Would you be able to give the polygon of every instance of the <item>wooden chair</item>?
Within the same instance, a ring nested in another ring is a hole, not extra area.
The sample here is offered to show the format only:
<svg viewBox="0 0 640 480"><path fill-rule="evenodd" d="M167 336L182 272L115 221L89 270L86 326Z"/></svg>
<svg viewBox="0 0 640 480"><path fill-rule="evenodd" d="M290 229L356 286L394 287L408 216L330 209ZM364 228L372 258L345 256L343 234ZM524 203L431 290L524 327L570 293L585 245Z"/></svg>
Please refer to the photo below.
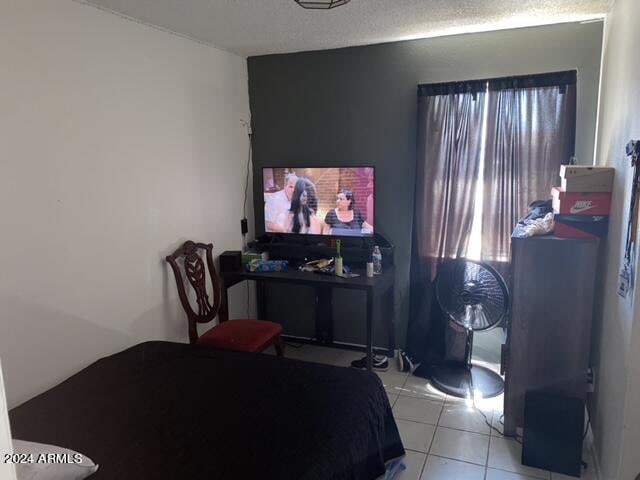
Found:
<svg viewBox="0 0 640 480"><path fill-rule="evenodd" d="M284 356L284 344L280 337L282 326L274 322L248 319L224 321L205 332L202 336L198 336L197 323L207 323L213 320L218 313L221 300L220 283L214 266L212 253L213 245L187 241L172 254L166 257L167 262L171 265L176 281L180 300L188 318L189 337L190 343L223 349L250 352L260 352L274 344L278 356ZM187 278L196 295L197 312L192 308L186 291L181 268L177 261L181 258L185 259L183 267ZM213 289L213 302L211 305L207 291L206 272L208 268ZM206 268L201 255L200 251L206 251Z"/></svg>

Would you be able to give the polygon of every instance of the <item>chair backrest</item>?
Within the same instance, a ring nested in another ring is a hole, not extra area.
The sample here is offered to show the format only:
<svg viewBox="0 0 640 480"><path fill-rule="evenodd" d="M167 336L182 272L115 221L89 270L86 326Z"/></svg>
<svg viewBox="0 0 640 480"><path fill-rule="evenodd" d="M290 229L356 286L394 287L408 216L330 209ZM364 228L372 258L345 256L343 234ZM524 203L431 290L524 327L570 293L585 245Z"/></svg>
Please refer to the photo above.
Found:
<svg viewBox="0 0 640 480"><path fill-rule="evenodd" d="M207 323L215 318L219 310L221 298L220 283L214 266L212 253L213 245L209 244L196 243L192 241L187 241L179 248L166 258L172 269L176 280L179 297L188 318L190 343L194 343L198 340L197 323ZM181 267L176 260L183 258L183 268L186 276L196 295L197 313L192 307L185 287ZM210 303L209 296L207 292L206 272L208 268L213 292L213 303ZM206 267L202 257L201 251L206 252Z"/></svg>

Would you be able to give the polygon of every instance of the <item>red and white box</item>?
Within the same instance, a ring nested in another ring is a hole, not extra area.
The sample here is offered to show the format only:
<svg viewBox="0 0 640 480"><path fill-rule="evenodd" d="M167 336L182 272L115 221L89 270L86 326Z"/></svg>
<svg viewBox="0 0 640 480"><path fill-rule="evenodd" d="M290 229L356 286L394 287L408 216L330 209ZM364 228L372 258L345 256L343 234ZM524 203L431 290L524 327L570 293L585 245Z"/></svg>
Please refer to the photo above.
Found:
<svg viewBox="0 0 640 480"><path fill-rule="evenodd" d="M556 214L554 217L554 235L560 238L583 239L594 239L606 237L608 232L609 216L587 215L568 215Z"/></svg>
<svg viewBox="0 0 640 480"><path fill-rule="evenodd" d="M554 213L564 215L573 215L608 216L610 211L612 194L605 192L567 192L561 187L553 187L551 191L552 199L552 205Z"/></svg>

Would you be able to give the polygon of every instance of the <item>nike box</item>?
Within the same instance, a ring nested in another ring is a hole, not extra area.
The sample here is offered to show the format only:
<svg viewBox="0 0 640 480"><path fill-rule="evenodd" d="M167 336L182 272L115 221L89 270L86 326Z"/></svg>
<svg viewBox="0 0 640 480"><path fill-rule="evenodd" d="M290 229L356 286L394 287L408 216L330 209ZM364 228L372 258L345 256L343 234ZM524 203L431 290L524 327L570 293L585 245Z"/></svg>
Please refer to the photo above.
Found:
<svg viewBox="0 0 640 480"><path fill-rule="evenodd" d="M553 209L555 214L572 215L609 215L612 194L603 192L566 192L560 187L553 187L551 191Z"/></svg>
<svg viewBox="0 0 640 480"><path fill-rule="evenodd" d="M560 173L562 189L566 192L611 192L613 187L613 178L615 169L608 167L582 166L566 165L561 165Z"/></svg>
<svg viewBox="0 0 640 480"><path fill-rule="evenodd" d="M606 237L608 230L609 216L579 215L570 215L554 214L554 221L555 224L554 231L555 236L562 238L585 239L593 239Z"/></svg>

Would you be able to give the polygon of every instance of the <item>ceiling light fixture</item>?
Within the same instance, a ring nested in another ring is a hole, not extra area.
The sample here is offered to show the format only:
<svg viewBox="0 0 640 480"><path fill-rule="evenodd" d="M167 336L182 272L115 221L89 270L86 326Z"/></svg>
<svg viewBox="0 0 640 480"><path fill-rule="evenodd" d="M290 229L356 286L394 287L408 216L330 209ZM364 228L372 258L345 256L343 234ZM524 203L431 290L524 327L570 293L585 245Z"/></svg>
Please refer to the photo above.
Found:
<svg viewBox="0 0 640 480"><path fill-rule="evenodd" d="M347 4L351 0L294 0L297 4L306 9L330 9Z"/></svg>

